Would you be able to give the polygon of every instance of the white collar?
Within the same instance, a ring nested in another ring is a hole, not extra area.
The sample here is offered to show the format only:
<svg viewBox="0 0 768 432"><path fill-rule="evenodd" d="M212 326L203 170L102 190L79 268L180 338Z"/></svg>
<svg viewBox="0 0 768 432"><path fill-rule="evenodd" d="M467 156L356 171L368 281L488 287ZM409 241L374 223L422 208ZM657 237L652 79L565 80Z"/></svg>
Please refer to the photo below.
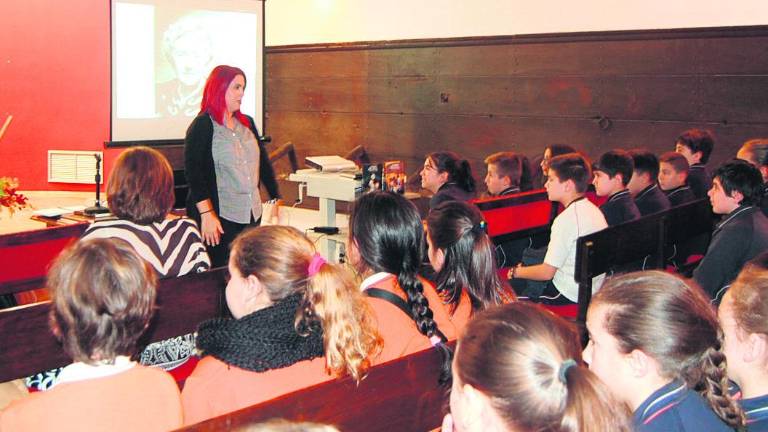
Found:
<svg viewBox="0 0 768 432"><path fill-rule="evenodd" d="M363 292L377 283L394 275L390 273L384 272L379 272L369 276L363 280L360 287Z"/></svg>
<svg viewBox="0 0 768 432"><path fill-rule="evenodd" d="M136 366L136 362L132 361L126 356L117 356L115 360L114 364L104 364L92 365L81 362L75 362L63 368L52 387L64 383L68 383L90 379L101 378L118 374L126 371Z"/></svg>

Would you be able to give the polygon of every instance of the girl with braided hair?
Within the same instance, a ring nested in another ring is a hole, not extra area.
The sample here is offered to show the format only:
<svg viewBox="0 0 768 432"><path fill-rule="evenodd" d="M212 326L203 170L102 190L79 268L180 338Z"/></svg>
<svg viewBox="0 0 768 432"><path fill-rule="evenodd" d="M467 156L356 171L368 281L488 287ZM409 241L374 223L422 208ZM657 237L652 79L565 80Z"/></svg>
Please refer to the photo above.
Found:
<svg viewBox="0 0 768 432"><path fill-rule="evenodd" d="M382 363L433 346L443 354L443 382L450 377L450 361L451 353L445 342L456 338L456 331L439 296L431 284L417 274L422 262L424 243L424 229L416 207L402 195L380 191L374 191L360 197L354 204L350 215L348 255L351 263L364 279L361 287L374 311L384 342L383 352L376 362Z"/></svg>
<svg viewBox="0 0 768 432"><path fill-rule="evenodd" d="M339 266L326 263L316 251L312 242L295 228L284 226L262 226L244 232L234 240L229 261L230 278L226 290L227 305L234 319L215 319L202 323L198 328L197 347L204 356L186 382L182 395L186 425L277 397L283 394L348 374L358 382L366 375L383 342L371 317L368 305L357 288L350 274Z"/></svg>
<svg viewBox="0 0 768 432"><path fill-rule="evenodd" d="M514 292L499 277L494 253L495 249L486 232L486 224L480 212L475 206L460 201L447 201L432 209L427 218L427 239L429 260L436 273L437 291L451 310L454 323L458 328L462 328L473 312L495 305L515 300Z"/></svg>
<svg viewBox="0 0 768 432"><path fill-rule="evenodd" d="M618 400L628 405L634 413L633 418L636 430L643 432L658 431L728 431L744 425L744 413L728 394L728 383L726 359L722 347L723 335L708 297L700 288L670 274L659 271L629 273L609 280L593 298L588 311L587 324L590 340L584 352L584 359L610 389Z"/></svg>
<svg viewBox="0 0 768 432"><path fill-rule="evenodd" d="M740 405L745 412L747 428L750 432L768 431L768 304L765 300L768 296L768 251L747 264L725 294L720 304L718 313L724 336L724 352L728 361L728 375L739 387L738 397Z"/></svg>
<svg viewBox="0 0 768 432"><path fill-rule="evenodd" d="M471 320L459 340L453 367L453 377L450 401L451 413L444 418L442 432L531 431L586 432L629 432L628 411L613 401L609 390L581 363L581 346L575 326L539 306L526 302L517 302L483 310Z"/></svg>

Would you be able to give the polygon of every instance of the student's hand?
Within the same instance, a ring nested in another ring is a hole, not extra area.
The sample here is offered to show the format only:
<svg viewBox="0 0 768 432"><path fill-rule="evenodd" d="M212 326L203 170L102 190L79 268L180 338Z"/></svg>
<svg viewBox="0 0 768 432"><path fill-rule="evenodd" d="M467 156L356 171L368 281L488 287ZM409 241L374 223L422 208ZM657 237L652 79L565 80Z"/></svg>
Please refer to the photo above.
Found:
<svg viewBox="0 0 768 432"><path fill-rule="evenodd" d="M449 413L444 416L444 418L442 422L441 432L454 432L453 422L452 415Z"/></svg>
<svg viewBox="0 0 768 432"><path fill-rule="evenodd" d="M221 236L224 232L219 219L213 210L208 212L201 214L201 230L204 244L211 246L216 246L219 244Z"/></svg>

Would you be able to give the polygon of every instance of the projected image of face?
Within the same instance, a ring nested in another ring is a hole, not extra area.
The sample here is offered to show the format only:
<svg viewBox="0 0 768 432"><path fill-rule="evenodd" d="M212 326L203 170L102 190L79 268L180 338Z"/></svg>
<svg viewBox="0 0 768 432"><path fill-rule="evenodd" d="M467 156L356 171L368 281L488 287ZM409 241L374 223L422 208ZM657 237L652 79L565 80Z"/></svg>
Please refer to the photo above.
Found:
<svg viewBox="0 0 768 432"><path fill-rule="evenodd" d="M171 23L163 34L162 48L166 59L171 66L176 78L158 86L159 111L166 116L193 116L197 114L202 96L202 92L207 75L211 69L213 61L213 46L205 26L202 21L193 16L185 16Z"/></svg>

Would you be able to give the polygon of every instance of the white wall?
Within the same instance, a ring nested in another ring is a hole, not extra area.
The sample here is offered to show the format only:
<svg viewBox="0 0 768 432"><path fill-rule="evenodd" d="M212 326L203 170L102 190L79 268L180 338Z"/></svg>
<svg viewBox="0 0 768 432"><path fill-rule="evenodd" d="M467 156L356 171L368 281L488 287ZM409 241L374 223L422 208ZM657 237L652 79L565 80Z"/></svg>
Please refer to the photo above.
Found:
<svg viewBox="0 0 768 432"><path fill-rule="evenodd" d="M768 0L535 0L531 1L515 0L266 0L266 42L267 46L313 43L503 35L611 30L753 25L768 24Z"/></svg>

